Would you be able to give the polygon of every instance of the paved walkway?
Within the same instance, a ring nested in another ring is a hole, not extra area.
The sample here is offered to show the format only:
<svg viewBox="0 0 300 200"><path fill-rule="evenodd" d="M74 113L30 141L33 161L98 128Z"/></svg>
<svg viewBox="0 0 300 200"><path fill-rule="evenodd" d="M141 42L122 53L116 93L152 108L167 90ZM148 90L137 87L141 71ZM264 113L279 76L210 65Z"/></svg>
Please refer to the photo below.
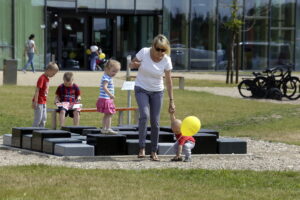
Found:
<svg viewBox="0 0 300 200"><path fill-rule="evenodd" d="M98 71L94 72L90 71L73 71L75 80L74 82L75 82L80 86L94 87L99 85L100 79L103 73ZM179 75L183 76L187 79L218 80L224 80L225 82L225 75L207 74L199 72L173 72L173 76ZM35 85L38 78L43 72L35 72L37 73L28 72L24 73L18 70L17 75L17 85L31 86ZM126 71L120 71L114 79L116 87L121 87L123 83L126 78ZM62 83L64 71L59 71L57 75L55 77L51 78L50 85L51 86L56 86ZM0 85L3 85L3 71L0 71ZM136 75L136 71L132 71L130 75Z"/></svg>

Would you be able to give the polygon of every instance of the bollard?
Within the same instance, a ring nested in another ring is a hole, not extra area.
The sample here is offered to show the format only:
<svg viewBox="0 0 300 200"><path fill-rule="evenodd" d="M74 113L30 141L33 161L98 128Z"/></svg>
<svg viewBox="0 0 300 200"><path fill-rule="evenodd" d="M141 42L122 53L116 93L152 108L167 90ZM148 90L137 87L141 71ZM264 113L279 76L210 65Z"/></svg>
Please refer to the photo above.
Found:
<svg viewBox="0 0 300 200"><path fill-rule="evenodd" d="M3 85L8 84L16 85L17 83L17 60L11 59L6 59L4 60L3 75Z"/></svg>

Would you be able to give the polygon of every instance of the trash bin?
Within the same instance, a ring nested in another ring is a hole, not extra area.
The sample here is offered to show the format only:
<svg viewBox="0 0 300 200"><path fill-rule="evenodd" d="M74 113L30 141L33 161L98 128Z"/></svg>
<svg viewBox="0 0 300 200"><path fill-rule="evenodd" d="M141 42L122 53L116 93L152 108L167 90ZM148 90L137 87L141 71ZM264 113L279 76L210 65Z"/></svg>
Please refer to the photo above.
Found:
<svg viewBox="0 0 300 200"><path fill-rule="evenodd" d="M17 60L11 59L6 59L4 60L3 75L3 85L8 84L12 84L16 85L17 83Z"/></svg>

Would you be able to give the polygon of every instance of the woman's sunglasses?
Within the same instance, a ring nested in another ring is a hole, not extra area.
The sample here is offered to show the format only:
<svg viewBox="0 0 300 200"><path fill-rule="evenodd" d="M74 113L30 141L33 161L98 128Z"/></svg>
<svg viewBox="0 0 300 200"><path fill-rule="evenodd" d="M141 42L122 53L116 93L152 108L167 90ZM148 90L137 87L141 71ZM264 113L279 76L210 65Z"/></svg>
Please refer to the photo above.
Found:
<svg viewBox="0 0 300 200"><path fill-rule="evenodd" d="M162 49L162 48L155 47L155 50L158 52L166 52L166 49Z"/></svg>

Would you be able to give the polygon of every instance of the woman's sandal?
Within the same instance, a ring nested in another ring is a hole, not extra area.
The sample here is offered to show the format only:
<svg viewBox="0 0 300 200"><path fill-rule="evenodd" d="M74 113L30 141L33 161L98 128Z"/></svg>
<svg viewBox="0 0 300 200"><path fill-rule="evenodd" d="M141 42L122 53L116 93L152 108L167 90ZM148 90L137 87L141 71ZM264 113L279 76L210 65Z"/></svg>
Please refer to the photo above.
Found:
<svg viewBox="0 0 300 200"><path fill-rule="evenodd" d="M145 158L147 156L143 155L140 155L140 154L136 157L139 158Z"/></svg>
<svg viewBox="0 0 300 200"><path fill-rule="evenodd" d="M156 156L152 156L151 154L150 159L152 161L160 161L160 159Z"/></svg>

